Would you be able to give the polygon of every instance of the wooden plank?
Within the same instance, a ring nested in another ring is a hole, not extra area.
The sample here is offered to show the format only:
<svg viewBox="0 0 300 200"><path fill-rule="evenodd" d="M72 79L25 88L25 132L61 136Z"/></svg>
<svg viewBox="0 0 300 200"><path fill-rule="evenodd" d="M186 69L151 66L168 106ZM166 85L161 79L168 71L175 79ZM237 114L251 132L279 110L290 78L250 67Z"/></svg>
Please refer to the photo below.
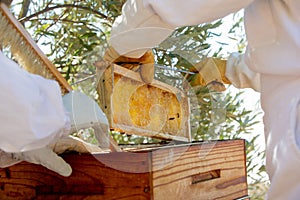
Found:
<svg viewBox="0 0 300 200"><path fill-rule="evenodd" d="M5 169L0 169L0 199L59 199L93 199L102 200L115 199L129 200L136 199L140 200L149 199L151 194L150 187L149 167L148 158L148 153L131 153L120 152L114 153L94 155L82 154L67 154L62 157L72 166L73 172L70 177L63 177L41 166L24 162Z"/></svg>
<svg viewBox="0 0 300 200"><path fill-rule="evenodd" d="M132 71L118 65L114 65L114 73L115 73L124 77L128 78L132 80L137 81L143 84L145 84L142 80L139 74L139 73ZM156 87L174 94L177 94L181 96L185 96L185 95L182 90L179 89L167 84L160 81L154 79L151 83L151 85Z"/></svg>
<svg viewBox="0 0 300 200"><path fill-rule="evenodd" d="M89 154L65 154L61 156L72 166L73 172L70 177L63 177L41 166L24 162L5 169L0 169L0 199L71 199L128 200L156 200L173 199L180 200L235 199L247 196L246 167L245 168L244 140L234 140L232 141L223 141L167 146L143 150L136 152L117 152L91 155Z"/></svg>
<svg viewBox="0 0 300 200"><path fill-rule="evenodd" d="M99 95L99 100L100 104L99 105L103 111L106 115L111 126L112 121L113 121L111 100L111 95L113 91L114 80L113 79L113 67L110 65L105 65L105 63L101 63L100 61L97 66L97 73L99 77L99 83L97 86L97 91Z"/></svg>
<svg viewBox="0 0 300 200"><path fill-rule="evenodd" d="M152 171L153 169L153 189L154 199L163 199L163 197L167 196L171 199L224 199L233 199L247 195L246 169L245 165L244 142L241 140L233 140L235 141L217 142L213 142L201 145L184 146L177 148L167 148L158 150L153 152Z"/></svg>
<svg viewBox="0 0 300 200"><path fill-rule="evenodd" d="M23 43L18 44L24 48L26 47L27 51L19 51L20 47L16 47L12 48L17 52L12 52L19 54L15 56L17 56L24 62L25 66L22 66L28 71L35 74L38 74L46 78L55 79L60 85L63 93L67 93L72 90L71 86L68 83L57 69L49 60L28 33L15 17L11 14L9 10L5 4L0 2L0 14L9 24L15 30L18 35L14 38L19 38ZM16 41L6 41L6 38L2 38L0 37L3 44L10 44ZM35 57L35 60L28 62L28 55L30 55L29 57ZM36 65L36 68L31 67Z"/></svg>

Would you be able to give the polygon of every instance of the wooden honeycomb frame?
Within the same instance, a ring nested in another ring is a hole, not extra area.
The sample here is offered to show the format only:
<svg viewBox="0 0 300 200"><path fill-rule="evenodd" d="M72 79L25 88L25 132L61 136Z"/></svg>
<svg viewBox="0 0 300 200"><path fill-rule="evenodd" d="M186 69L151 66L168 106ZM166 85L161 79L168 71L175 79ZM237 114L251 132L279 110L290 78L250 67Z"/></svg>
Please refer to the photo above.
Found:
<svg viewBox="0 0 300 200"><path fill-rule="evenodd" d="M103 67L98 71L99 77L98 89L100 105L108 118L112 129L131 134L168 140L191 141L189 118L189 100L186 94L182 91L162 82L155 80L150 84L147 84L143 82L138 72L133 71L114 64L107 67Z"/></svg>

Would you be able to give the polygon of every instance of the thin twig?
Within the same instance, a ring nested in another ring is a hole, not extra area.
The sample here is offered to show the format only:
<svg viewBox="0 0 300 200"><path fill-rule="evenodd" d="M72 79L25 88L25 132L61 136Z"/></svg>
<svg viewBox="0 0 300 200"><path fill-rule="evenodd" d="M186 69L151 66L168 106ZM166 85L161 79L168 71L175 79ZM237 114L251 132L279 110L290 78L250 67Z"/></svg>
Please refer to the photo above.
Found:
<svg viewBox="0 0 300 200"><path fill-rule="evenodd" d="M19 18L24 18L27 14L29 9L30 3L32 1L28 0L24 0L22 3L22 8L19 15ZM21 22L21 23L24 27L24 23L26 22Z"/></svg>
<svg viewBox="0 0 300 200"><path fill-rule="evenodd" d="M107 16L100 12L94 9L92 9L89 7L82 6L80 5L68 4L64 4L62 5L58 5L50 7L46 7L46 8L33 14L26 17L20 19L19 21L23 23L30 20L30 19L46 12L60 8L76 8L84 10L87 10L91 12L101 16L101 17L106 19L109 20L109 18Z"/></svg>
<svg viewBox="0 0 300 200"><path fill-rule="evenodd" d="M54 21L54 24L59 21L64 22L69 22L75 24L82 24L86 25L87 23L82 21L78 21L65 19L55 18L35 18L37 19L33 19L29 21Z"/></svg>

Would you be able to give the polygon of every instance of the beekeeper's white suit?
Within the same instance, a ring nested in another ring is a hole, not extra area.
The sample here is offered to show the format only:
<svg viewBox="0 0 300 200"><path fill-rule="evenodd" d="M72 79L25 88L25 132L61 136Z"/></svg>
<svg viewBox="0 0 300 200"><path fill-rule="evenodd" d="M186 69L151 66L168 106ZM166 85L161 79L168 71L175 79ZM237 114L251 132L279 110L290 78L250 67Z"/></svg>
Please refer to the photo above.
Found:
<svg viewBox="0 0 300 200"><path fill-rule="evenodd" d="M16 63L6 57L0 52L0 126L0 167L7 167L22 161L26 161L37 164L40 164L64 176L69 176L72 171L71 166L55 153L62 153L67 150L76 151L83 153L101 151L100 147L85 142L77 138L69 136L70 128L75 129L91 127L91 121L96 129L95 134L97 141L103 141L102 146L106 145L107 140L106 134L108 130L108 122L106 117L95 102L91 99L83 94L75 91L69 93L62 98L60 87L56 81L46 79L40 76L29 73L23 69Z"/></svg>
<svg viewBox="0 0 300 200"><path fill-rule="evenodd" d="M44 79L40 76L34 75L27 72L22 69L14 62L3 55L0 50L0 86L1 90L0 97L1 101L0 108L0 117L2 126L0 132L0 148L7 152L23 152L43 147L47 145L55 138L59 138L64 134L68 134L70 123L69 117L64 109L60 91L60 87L56 81Z"/></svg>
<svg viewBox="0 0 300 200"><path fill-rule="evenodd" d="M0 134L0 167L6 167L24 160L38 164L42 164L48 168L53 170L62 175L67 176L72 172L71 167L60 157L56 155L48 145L64 135L68 135L70 128L70 119L63 105L60 88L56 81L44 79L43 77L31 74L22 69L14 62L6 57L0 52L0 97L1 101L0 106L0 117L1 121Z"/></svg>
<svg viewBox="0 0 300 200"><path fill-rule="evenodd" d="M268 193L268 199L275 200L300 199L300 147L300 105L300 29L300 1L294 0L178 0L128 0L124 7L121 15L114 24L110 41L112 46L119 54L131 57L140 57L148 49L153 47L163 41L176 27L203 23L212 21L239 10L245 7L245 25L248 42L248 46L245 55L232 54L228 59L226 75L236 87L251 87L261 91L262 108L265 112L264 122L267 147L267 169L271 182L271 186Z"/></svg>

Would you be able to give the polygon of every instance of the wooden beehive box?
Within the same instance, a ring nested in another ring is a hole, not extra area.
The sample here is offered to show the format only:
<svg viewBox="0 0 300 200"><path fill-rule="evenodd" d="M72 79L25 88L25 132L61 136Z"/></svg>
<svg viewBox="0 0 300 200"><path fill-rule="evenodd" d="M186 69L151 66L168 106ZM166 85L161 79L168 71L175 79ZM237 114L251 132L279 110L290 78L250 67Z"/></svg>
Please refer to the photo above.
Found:
<svg viewBox="0 0 300 200"><path fill-rule="evenodd" d="M45 200L50 199L84 199L107 200L199 200L218 199L230 200L233 199L245 199L247 196L247 186L246 177L244 140L230 140L205 143L197 143L164 147L145 150L137 152L117 152L102 154L65 154L61 156L72 166L73 172L70 177L63 177L39 165L30 164L25 162L4 169L0 169L0 199L41 199Z"/></svg>
<svg viewBox="0 0 300 200"><path fill-rule="evenodd" d="M105 113L109 120L111 128L125 133L172 140L191 141L189 122L189 106L188 97L180 90L162 82L155 80L150 84L145 84L141 79L139 73L117 65L110 65L109 67L105 67L100 73L98 91L100 98L100 106Z"/></svg>

